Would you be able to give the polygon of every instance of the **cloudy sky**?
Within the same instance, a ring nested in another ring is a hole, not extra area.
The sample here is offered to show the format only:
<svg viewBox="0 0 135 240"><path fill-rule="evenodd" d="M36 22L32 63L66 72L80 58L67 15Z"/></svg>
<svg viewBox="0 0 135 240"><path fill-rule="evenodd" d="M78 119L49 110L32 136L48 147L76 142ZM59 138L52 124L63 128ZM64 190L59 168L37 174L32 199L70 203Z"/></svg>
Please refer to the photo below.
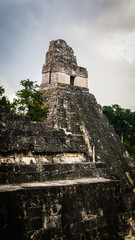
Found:
<svg viewBox="0 0 135 240"><path fill-rule="evenodd" d="M94 94L99 104L104 105L118 104L124 108L129 108L135 111L135 0L0 0L0 85L5 86L7 96L11 99L20 87L20 80L29 78L33 81L41 82L41 74L42 66L45 61L45 53L47 52L50 40L63 39L72 47L77 58L78 65L87 68L89 76L89 91Z"/></svg>

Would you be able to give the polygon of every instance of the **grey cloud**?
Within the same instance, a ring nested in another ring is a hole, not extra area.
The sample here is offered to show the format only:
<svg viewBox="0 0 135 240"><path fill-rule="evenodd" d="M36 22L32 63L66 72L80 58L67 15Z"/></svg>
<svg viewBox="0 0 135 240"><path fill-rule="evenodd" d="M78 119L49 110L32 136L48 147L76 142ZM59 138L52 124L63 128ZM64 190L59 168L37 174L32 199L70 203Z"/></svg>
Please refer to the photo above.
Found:
<svg viewBox="0 0 135 240"><path fill-rule="evenodd" d="M121 31L119 32L126 31L131 31L135 30L135 1L133 0L112 0L107 0L103 2L109 2L108 6L104 9L103 10L102 14L99 16L98 23L100 23L105 29L116 32L117 31Z"/></svg>

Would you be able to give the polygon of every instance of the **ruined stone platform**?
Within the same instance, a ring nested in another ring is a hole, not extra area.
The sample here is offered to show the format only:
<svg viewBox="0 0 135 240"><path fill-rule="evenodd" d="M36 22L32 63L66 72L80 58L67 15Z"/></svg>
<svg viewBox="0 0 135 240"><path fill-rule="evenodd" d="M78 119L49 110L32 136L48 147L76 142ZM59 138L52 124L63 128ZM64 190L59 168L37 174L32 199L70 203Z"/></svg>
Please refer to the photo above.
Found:
<svg viewBox="0 0 135 240"><path fill-rule="evenodd" d="M69 163L71 164L65 163L57 163L35 164L28 165L24 164L1 164L0 167L0 184L13 184L18 183L18 184L22 183L50 181L59 180L73 179L80 178L86 178L105 177L109 176L110 178L110 173L107 173L107 170L104 163L94 163L87 162L83 163Z"/></svg>
<svg viewBox="0 0 135 240"><path fill-rule="evenodd" d="M85 239L98 240L105 239L110 240L110 235L113 239L118 239L117 224L123 217L122 203L126 201L126 195L119 196L120 186L119 181L113 181L109 179L99 178L89 178L85 179L65 180L30 183L21 184L17 185L13 184L0 186L0 209L3 209L0 215L0 226L5 226L1 228L0 236L2 240L12 240L10 239L18 240L18 235L20 240L31 240L29 239L37 240L41 239L58 240L68 240L72 239L79 240ZM126 230L128 233L128 226L126 226ZM114 222L115 226L112 226L112 222ZM123 221L121 224L125 224Z"/></svg>

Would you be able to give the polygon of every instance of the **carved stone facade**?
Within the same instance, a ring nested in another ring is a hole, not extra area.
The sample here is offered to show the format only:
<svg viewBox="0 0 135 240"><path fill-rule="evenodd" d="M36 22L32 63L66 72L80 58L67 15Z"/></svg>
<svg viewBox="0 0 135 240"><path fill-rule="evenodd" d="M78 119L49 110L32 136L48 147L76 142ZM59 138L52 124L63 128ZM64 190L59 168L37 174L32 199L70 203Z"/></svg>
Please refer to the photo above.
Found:
<svg viewBox="0 0 135 240"><path fill-rule="evenodd" d="M46 58L44 66L43 64L42 75L42 89L47 87L50 88L55 86L59 83L67 84L77 86L88 88L88 74L86 69L77 65L76 56L75 58L74 53L71 47L69 47L65 41L60 39L55 41L51 41L50 44L48 52L46 54Z"/></svg>

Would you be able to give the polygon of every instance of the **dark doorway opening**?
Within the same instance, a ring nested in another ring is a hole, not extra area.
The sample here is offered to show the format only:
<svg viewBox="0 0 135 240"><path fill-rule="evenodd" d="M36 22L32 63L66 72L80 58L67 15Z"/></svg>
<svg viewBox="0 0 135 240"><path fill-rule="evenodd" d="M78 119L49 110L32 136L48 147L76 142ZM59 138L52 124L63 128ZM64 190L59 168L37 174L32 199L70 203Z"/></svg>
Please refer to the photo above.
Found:
<svg viewBox="0 0 135 240"><path fill-rule="evenodd" d="M73 86L74 86L74 81L75 77L74 76L70 76L70 85Z"/></svg>

